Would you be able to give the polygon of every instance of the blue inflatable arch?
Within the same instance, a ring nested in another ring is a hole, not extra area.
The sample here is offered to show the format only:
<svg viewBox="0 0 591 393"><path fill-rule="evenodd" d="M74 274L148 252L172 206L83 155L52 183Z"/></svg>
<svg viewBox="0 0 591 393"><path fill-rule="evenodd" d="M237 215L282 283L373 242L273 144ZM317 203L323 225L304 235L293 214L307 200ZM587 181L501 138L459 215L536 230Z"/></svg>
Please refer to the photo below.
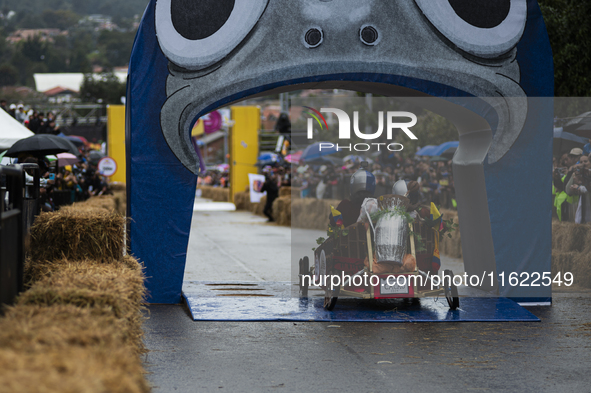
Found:
<svg viewBox="0 0 591 393"><path fill-rule="evenodd" d="M199 161L189 139L193 119L220 107L252 97L308 88L343 89L387 95L430 99L419 104L446 117L457 126L461 141L453 163L462 233L463 255L467 272L550 272L551 246L551 176L553 68L551 48L536 0L465 1L461 0L356 1L352 0L151 0L143 17L132 52L128 84L126 145L127 151L128 216L132 219L129 230L131 252L146 264L150 297L152 303L178 303L180 299ZM516 299L550 300L550 288L500 286L495 282L489 289Z"/></svg>

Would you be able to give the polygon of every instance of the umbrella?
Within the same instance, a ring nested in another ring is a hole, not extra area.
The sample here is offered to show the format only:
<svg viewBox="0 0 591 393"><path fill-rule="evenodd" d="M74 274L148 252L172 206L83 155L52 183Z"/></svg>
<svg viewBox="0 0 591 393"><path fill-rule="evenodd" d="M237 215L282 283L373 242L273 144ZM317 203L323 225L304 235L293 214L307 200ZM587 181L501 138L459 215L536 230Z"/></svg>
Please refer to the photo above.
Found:
<svg viewBox="0 0 591 393"><path fill-rule="evenodd" d="M443 152L444 152L450 148L455 147L456 149L459 145L459 141L449 141L451 142L446 142L436 147L432 150L432 154L429 155L434 156L441 156Z"/></svg>
<svg viewBox="0 0 591 393"><path fill-rule="evenodd" d="M267 152L265 153L261 153L258 158L257 163L257 165L262 167L267 165L271 165L275 164L278 160L278 155L274 153L271 153Z"/></svg>
<svg viewBox="0 0 591 393"><path fill-rule="evenodd" d="M587 142L587 140L571 133L566 132L561 128L554 128L553 151L553 156L559 156L565 153L569 153L571 149L576 148L582 148Z"/></svg>
<svg viewBox="0 0 591 393"><path fill-rule="evenodd" d="M75 146L80 147L84 146L85 144L80 138L72 136L64 136L61 138L64 138L72 142Z"/></svg>
<svg viewBox="0 0 591 393"><path fill-rule="evenodd" d="M356 162L360 162L364 160L363 157L356 155L348 155L343 158L344 163L345 162L349 161Z"/></svg>
<svg viewBox="0 0 591 393"><path fill-rule="evenodd" d="M564 127L564 131L571 133L575 135L589 139L591 138L591 112L585 112L566 123Z"/></svg>
<svg viewBox="0 0 591 393"><path fill-rule="evenodd" d="M85 137L76 135L69 135L70 138L76 138L81 141L82 141L85 145L90 143L88 141Z"/></svg>
<svg viewBox="0 0 591 393"><path fill-rule="evenodd" d="M62 137L56 137L61 140L64 145L68 148L67 152L74 155L78 157L81 157L82 155L80 151L73 142L66 138Z"/></svg>
<svg viewBox="0 0 591 393"><path fill-rule="evenodd" d="M311 160L306 161L306 164L317 165L323 165L342 166L344 161L340 158L332 156L321 156L323 157L318 157Z"/></svg>
<svg viewBox="0 0 591 393"><path fill-rule="evenodd" d="M92 150L91 152L90 150L88 157L91 164L97 165L100 160L106 156L100 151L96 150Z"/></svg>
<svg viewBox="0 0 591 393"><path fill-rule="evenodd" d="M335 144L328 142L318 142L308 146L303 152L300 158L300 161L305 162L309 162L316 159L338 152L338 150ZM330 144L333 147L329 147Z"/></svg>
<svg viewBox="0 0 591 393"><path fill-rule="evenodd" d="M81 160L80 159L74 155L69 153L61 153L57 155L58 161L58 165L59 167L63 167L68 165L72 165L77 163Z"/></svg>
<svg viewBox="0 0 591 393"><path fill-rule="evenodd" d="M284 158L285 160L286 161L293 164L298 164L302 155L303 151L302 152L301 150L294 153L288 155Z"/></svg>
<svg viewBox="0 0 591 393"><path fill-rule="evenodd" d="M457 150L457 147L450 147L442 153L439 155L448 159L452 159L454 155Z"/></svg>
<svg viewBox="0 0 591 393"><path fill-rule="evenodd" d="M591 121L591 111L587 112L581 114L570 120L564 125L564 131L575 134L581 136L576 131L582 128L590 129Z"/></svg>
<svg viewBox="0 0 591 393"><path fill-rule="evenodd" d="M217 165L217 170L221 172L227 172L229 169L229 164L224 164Z"/></svg>
<svg viewBox="0 0 591 393"><path fill-rule="evenodd" d="M426 146L425 146L415 153L415 155L421 156L428 155L426 156L433 155L429 153L435 148L437 147L433 145L428 145Z"/></svg>
<svg viewBox="0 0 591 393"><path fill-rule="evenodd" d="M35 135L18 141L9 149L5 155L8 157L17 157L21 154L29 154L37 156L43 156L65 152L69 152L69 147L66 143L67 141L62 138L53 135L43 134Z"/></svg>
<svg viewBox="0 0 591 393"><path fill-rule="evenodd" d="M434 156L430 159L428 160L431 162L445 162L449 161L449 159L441 156Z"/></svg>
<svg viewBox="0 0 591 393"><path fill-rule="evenodd" d="M7 151L3 151L5 152L0 153L0 164L3 165L7 165L11 164L11 159L7 157L5 159L4 156Z"/></svg>

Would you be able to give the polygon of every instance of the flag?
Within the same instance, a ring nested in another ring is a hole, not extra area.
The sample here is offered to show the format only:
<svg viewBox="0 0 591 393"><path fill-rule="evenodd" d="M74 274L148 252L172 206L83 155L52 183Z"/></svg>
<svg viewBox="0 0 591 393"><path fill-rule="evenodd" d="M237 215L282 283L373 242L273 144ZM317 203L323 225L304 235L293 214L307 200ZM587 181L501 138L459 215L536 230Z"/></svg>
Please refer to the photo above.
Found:
<svg viewBox="0 0 591 393"><path fill-rule="evenodd" d="M442 216L433 202L431 202L430 213L430 219L436 224L432 227L438 231L440 231L443 229L443 225Z"/></svg>
<svg viewBox="0 0 591 393"><path fill-rule="evenodd" d="M439 241L440 231L443 227L442 216L433 202L431 202L430 218L434 221L439 220L440 222L439 230L433 228L434 234L434 250L432 258L432 268L433 274L437 274L441 266L440 256L439 249Z"/></svg>
<svg viewBox="0 0 591 393"><path fill-rule="evenodd" d="M433 229L434 233L434 250L432 258L432 270L433 274L437 274L441 266L440 256L439 249L439 239L440 233L437 231Z"/></svg>
<svg viewBox="0 0 591 393"><path fill-rule="evenodd" d="M344 229L343 218L341 212L339 211L331 205L331 224L341 229Z"/></svg>

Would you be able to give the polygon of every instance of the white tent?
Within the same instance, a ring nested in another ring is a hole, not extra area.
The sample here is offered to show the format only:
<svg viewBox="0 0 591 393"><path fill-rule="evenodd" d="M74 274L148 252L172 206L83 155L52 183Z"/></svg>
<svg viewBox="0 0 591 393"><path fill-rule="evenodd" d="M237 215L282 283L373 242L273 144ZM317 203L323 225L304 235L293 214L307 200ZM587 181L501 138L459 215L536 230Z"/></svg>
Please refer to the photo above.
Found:
<svg viewBox="0 0 591 393"><path fill-rule="evenodd" d="M0 108L0 152L8 149L17 141L34 135L34 133L28 129L23 125L16 120L6 112Z"/></svg>

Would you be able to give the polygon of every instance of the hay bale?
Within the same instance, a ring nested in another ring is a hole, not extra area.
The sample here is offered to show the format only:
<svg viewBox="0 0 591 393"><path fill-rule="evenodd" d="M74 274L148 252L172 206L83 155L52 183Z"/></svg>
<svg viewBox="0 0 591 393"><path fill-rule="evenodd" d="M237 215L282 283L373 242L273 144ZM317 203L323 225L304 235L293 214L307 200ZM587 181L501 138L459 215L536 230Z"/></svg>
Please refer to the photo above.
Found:
<svg viewBox="0 0 591 393"><path fill-rule="evenodd" d="M439 250L441 254L454 258L461 258L463 257L461 245L461 237L460 228L458 227L455 231L451 233L451 238L446 234L440 238ZM453 219L454 223L459 224L458 214L456 210L441 209L440 213L443 215L443 219L448 220Z"/></svg>
<svg viewBox="0 0 591 393"><path fill-rule="evenodd" d="M29 290L21 294L17 300L17 305L42 305L46 306L61 305L72 305L83 308L97 308L109 313L125 321L133 337L142 337L141 322L142 318L141 309L146 293L144 285L144 276L142 270L133 270L127 267L104 264L70 264L62 267L48 276L33 284Z"/></svg>
<svg viewBox="0 0 591 393"><path fill-rule="evenodd" d="M572 272L575 262L579 253L575 252L565 252L553 250L551 260L552 272L552 276L554 276L559 272Z"/></svg>
<svg viewBox="0 0 591 393"><path fill-rule="evenodd" d="M273 211L272 215L278 225L291 226L291 196L284 196L276 199L273 204Z"/></svg>
<svg viewBox="0 0 591 393"><path fill-rule="evenodd" d="M227 188L214 188L212 191L212 200L215 202L228 202L229 200L229 189Z"/></svg>
<svg viewBox="0 0 591 393"><path fill-rule="evenodd" d="M229 188L216 187L208 186L198 186L197 188L201 190L201 198L211 199L218 202L229 202Z"/></svg>
<svg viewBox="0 0 591 393"><path fill-rule="evenodd" d="M28 258L25 263L24 270L24 280L27 287L31 286L36 282L40 281L56 272L72 267L70 266L91 265L109 265L117 267L126 267L132 270L142 271L143 267L135 258L129 255L125 255L121 260L107 258L98 260L89 260L91 259L79 260L60 259L54 260L35 260Z"/></svg>
<svg viewBox="0 0 591 393"><path fill-rule="evenodd" d="M263 213L267 198L266 195L262 197L259 203L257 203L251 204L251 208L253 213L257 215L264 216L264 213Z"/></svg>
<svg viewBox="0 0 591 393"><path fill-rule="evenodd" d="M77 202L69 206L69 210L70 209L84 208L82 209L95 208L104 209L108 211L116 211L116 205L115 200L113 195L105 195L103 196L94 196L85 201L81 202Z"/></svg>
<svg viewBox="0 0 591 393"><path fill-rule="evenodd" d="M79 259L95 259L99 260L106 258L119 260L123 258L125 223L125 218L117 214L101 210L66 209L58 212L40 214L31 229L31 256L33 260L52 260L66 258L74 260Z"/></svg>
<svg viewBox="0 0 591 393"><path fill-rule="evenodd" d="M560 272L563 279L566 272L572 273L574 282L573 285L587 288L591 288L591 257L588 253L571 251L564 252L562 251L552 250L552 278Z"/></svg>
<svg viewBox="0 0 591 393"><path fill-rule="evenodd" d="M555 250L564 252L573 251L591 253L591 226L577 224L569 222L552 221L552 249Z"/></svg>
<svg viewBox="0 0 591 393"><path fill-rule="evenodd" d="M121 182L111 182L109 185L110 190L114 192L126 192L126 184Z"/></svg>
<svg viewBox="0 0 591 393"><path fill-rule="evenodd" d="M115 211L124 216L128 215L127 214L127 203L126 192L124 191L117 191L113 193L113 197L115 204Z"/></svg>
<svg viewBox="0 0 591 393"><path fill-rule="evenodd" d="M279 197L291 196L292 192L292 188L288 186L284 186L279 188Z"/></svg>
<svg viewBox="0 0 591 393"><path fill-rule="evenodd" d="M587 288L591 288L591 255L587 253L583 252L577 254L574 261L572 271L575 286L576 285L581 286ZM566 271L562 270L563 278Z"/></svg>
<svg viewBox="0 0 591 393"><path fill-rule="evenodd" d="M239 192L234 195L234 203L236 207L236 210L249 210L247 209L249 202L250 204L250 193L248 192Z"/></svg>
<svg viewBox="0 0 591 393"><path fill-rule="evenodd" d="M140 393L149 392L150 388L144 376L145 372L142 366L140 358L125 347L105 347L97 346L90 348L73 347L33 354L7 349L0 350L0 385L3 391L16 393L23 392L98 393Z"/></svg>
<svg viewBox="0 0 591 393"><path fill-rule="evenodd" d="M320 200L308 198L292 200L291 205L291 218L293 227L312 229L317 229L326 230L329 222L330 206L338 206L340 201L336 200Z"/></svg>
<svg viewBox="0 0 591 393"><path fill-rule="evenodd" d="M133 351L140 353L144 352L141 336L132 335L125 321L117 318L106 310L98 308L82 308L71 305L56 305L48 307L36 305L10 306L4 316L0 321L0 348L11 349L22 352L39 353L54 349L63 349L70 346L87 347L95 346L112 347L128 346Z"/></svg>

